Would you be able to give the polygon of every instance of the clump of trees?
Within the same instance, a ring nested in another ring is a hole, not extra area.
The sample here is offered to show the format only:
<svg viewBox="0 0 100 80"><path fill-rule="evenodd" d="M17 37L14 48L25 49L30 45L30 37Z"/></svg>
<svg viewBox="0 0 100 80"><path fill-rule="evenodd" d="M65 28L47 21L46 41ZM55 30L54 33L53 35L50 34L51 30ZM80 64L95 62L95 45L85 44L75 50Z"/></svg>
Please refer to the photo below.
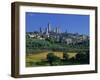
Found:
<svg viewBox="0 0 100 80"><path fill-rule="evenodd" d="M55 55L53 54L55 53L48 53L47 56L48 63L52 66L52 65L56 65L60 62L60 58Z"/></svg>
<svg viewBox="0 0 100 80"><path fill-rule="evenodd" d="M80 64L89 64L89 51L85 51L87 52L78 52L76 56L71 58L69 58L69 56L67 52L63 52L63 58L62 59L59 57L55 55L53 54L55 53L48 53L47 56L47 60L50 66L57 65L64 65L69 64L67 65Z"/></svg>
<svg viewBox="0 0 100 80"><path fill-rule="evenodd" d="M63 52L63 59L67 61L68 61L69 57L70 56L66 53L68 52Z"/></svg>
<svg viewBox="0 0 100 80"><path fill-rule="evenodd" d="M81 63L86 63L86 61L89 65L89 51L84 52L86 53L80 52L76 55L76 61L80 62Z"/></svg>

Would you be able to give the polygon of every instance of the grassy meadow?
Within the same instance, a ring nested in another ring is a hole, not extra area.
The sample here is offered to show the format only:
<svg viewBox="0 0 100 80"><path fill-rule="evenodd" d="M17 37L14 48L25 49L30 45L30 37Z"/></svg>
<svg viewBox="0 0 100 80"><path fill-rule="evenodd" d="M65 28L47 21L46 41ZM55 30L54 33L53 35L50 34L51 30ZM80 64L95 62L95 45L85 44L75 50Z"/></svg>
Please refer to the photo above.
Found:
<svg viewBox="0 0 100 80"><path fill-rule="evenodd" d="M47 61L47 54L51 52L49 51L48 53L47 51L45 52L36 53L32 54L33 53L26 55L26 65L27 67L31 67L32 66L32 62L34 67L35 66L34 62L35 63L43 61ZM75 58L77 54L78 53L72 52L67 53L68 55L68 59ZM61 59L63 59L63 52L53 52L54 54L55 55ZM47 66L49 65L48 63ZM41 65L41 64L40 63L40 65Z"/></svg>

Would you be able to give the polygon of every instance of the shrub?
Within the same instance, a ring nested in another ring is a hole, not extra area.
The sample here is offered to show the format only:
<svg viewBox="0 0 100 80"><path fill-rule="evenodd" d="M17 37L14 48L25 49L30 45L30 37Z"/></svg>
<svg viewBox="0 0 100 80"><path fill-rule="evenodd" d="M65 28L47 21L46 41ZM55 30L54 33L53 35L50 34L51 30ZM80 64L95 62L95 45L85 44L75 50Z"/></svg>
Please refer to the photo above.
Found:
<svg viewBox="0 0 100 80"><path fill-rule="evenodd" d="M65 52L63 52L63 58L64 60L68 60L68 56L69 57L67 53Z"/></svg>
<svg viewBox="0 0 100 80"><path fill-rule="evenodd" d="M89 63L89 54L85 52L86 53L78 53L76 56L76 60L81 63Z"/></svg>
<svg viewBox="0 0 100 80"><path fill-rule="evenodd" d="M47 59L49 63L51 66L54 65L56 64L55 63L59 64L57 63L60 62L60 58L54 55L54 53L48 53L47 55ZM54 63L54 64L53 64L53 63Z"/></svg>

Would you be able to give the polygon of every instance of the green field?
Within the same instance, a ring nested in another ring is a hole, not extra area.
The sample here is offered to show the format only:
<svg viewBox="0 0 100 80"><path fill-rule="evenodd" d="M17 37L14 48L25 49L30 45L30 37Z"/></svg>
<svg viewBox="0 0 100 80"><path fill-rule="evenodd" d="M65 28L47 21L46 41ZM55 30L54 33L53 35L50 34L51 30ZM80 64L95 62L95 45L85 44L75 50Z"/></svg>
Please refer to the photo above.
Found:
<svg viewBox="0 0 100 80"><path fill-rule="evenodd" d="M51 52L49 51L48 53L47 51L45 52L38 53L30 54L26 55L26 65L27 67L32 65L29 65L29 63L39 62L44 61L48 60L47 59L47 54ZM63 52L53 52L54 54L55 55L61 59L63 59ZM68 55L69 60L71 58L75 58L75 57L77 53L72 52L72 54L71 52L67 53Z"/></svg>

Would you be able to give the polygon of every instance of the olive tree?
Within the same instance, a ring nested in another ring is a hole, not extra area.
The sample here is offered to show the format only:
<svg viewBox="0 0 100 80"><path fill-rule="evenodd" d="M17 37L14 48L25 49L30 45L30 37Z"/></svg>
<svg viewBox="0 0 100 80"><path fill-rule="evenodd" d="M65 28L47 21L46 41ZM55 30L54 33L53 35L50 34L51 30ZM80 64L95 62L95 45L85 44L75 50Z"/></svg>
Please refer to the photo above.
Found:
<svg viewBox="0 0 100 80"><path fill-rule="evenodd" d="M60 61L60 58L55 55L53 54L55 53L48 53L47 55L47 59L49 63L52 67L52 65L56 65L54 64L53 63Z"/></svg>
<svg viewBox="0 0 100 80"><path fill-rule="evenodd" d="M68 56L69 57L67 53L68 52L63 52L63 58L64 60L68 60Z"/></svg>

